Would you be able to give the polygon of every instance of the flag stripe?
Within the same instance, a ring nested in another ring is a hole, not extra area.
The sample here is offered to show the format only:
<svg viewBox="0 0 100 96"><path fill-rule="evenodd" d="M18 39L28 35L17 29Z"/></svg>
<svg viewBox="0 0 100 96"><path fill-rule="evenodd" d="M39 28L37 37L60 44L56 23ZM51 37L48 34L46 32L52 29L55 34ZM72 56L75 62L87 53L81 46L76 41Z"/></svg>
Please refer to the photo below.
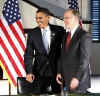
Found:
<svg viewBox="0 0 100 96"><path fill-rule="evenodd" d="M4 27L7 34L8 34L10 38L12 43L14 44L15 48L17 48L17 53L18 51L20 55L21 53L22 58L24 53L24 52L19 43L21 42L18 42L16 38L12 32L9 25L7 23L4 17L0 17L3 19L1 19L2 23L1 21L3 27Z"/></svg>
<svg viewBox="0 0 100 96"><path fill-rule="evenodd" d="M1 54L0 55L1 58L0 59L3 64L3 65L5 68L10 77L11 83L12 81L15 87L16 85L16 80L14 80L13 73L12 75L8 67L3 58Z"/></svg>
<svg viewBox="0 0 100 96"><path fill-rule="evenodd" d="M10 28L13 33L18 41L19 42L21 43L19 43L21 47L23 50L24 52L25 48L25 47L20 37L15 29L16 28L12 25L11 24ZM19 30L19 28L16 29ZM21 34L20 33L20 35L21 35Z"/></svg>
<svg viewBox="0 0 100 96"><path fill-rule="evenodd" d="M1 44L4 42L5 43L5 45L9 51L13 59L14 59L15 62L15 61L18 68L22 69L20 70L22 73L25 73L25 71L22 66L21 63L19 61L14 51L13 50L10 44L9 43L6 38L4 34L2 32L0 28L0 32L1 32L2 36L1 38L2 38L2 43ZM3 38L2 38L3 37ZM8 54L7 55L8 55ZM20 67L19 67L20 66Z"/></svg>
<svg viewBox="0 0 100 96"><path fill-rule="evenodd" d="M16 65L15 61L14 60L6 47L3 41L2 44L1 44L3 49L5 50L5 54L7 54L7 56L13 67L16 72L19 76L23 76L22 75L20 71Z"/></svg>
<svg viewBox="0 0 100 96"><path fill-rule="evenodd" d="M22 32L22 33L24 37L24 30L23 29L21 20L20 20L16 22ZM25 42L24 41L24 43L25 43Z"/></svg>
<svg viewBox="0 0 100 96"><path fill-rule="evenodd" d="M0 19L0 25L2 29L5 37L6 36L6 38L9 42L11 47L12 46L13 49L15 51L14 54L16 54L17 57L17 56L21 64L22 63L24 69L24 61L21 55L20 55L19 51L20 52L20 50L18 50L18 48L17 49L13 41L11 40L11 36L12 34L10 35L8 33L4 25L2 23ZM16 52L16 53L15 53Z"/></svg>
<svg viewBox="0 0 100 96"><path fill-rule="evenodd" d="M23 41L25 47L26 49L26 44L25 41L24 43L25 39L24 29L22 28L22 24L21 20L20 20L16 22L17 25L20 30L19 29L18 33L20 36L20 37ZM18 29L16 28L15 26L16 30ZM21 35L19 34L22 33Z"/></svg>
<svg viewBox="0 0 100 96"><path fill-rule="evenodd" d="M5 61L4 59L5 59L0 53L0 57L1 61L3 64L6 70L11 78L12 81L15 86L16 86L16 81L13 75L13 73L16 77L16 74L12 68L14 68L9 65L11 65L7 57ZM1 47L0 45L0 49L3 49ZM5 57L7 56L3 53ZM2 50L1 50L1 51L5 52ZM7 61L7 62L6 63L6 61ZM9 66L10 66L10 67L9 68Z"/></svg>
<svg viewBox="0 0 100 96"><path fill-rule="evenodd" d="M25 37L23 33L25 31L21 28L22 26L21 25L21 21L19 19L17 22L13 24L13 26L15 29L19 37L23 43L19 42L22 44L23 44L23 50L25 50L25 44L24 40L25 42Z"/></svg>
<svg viewBox="0 0 100 96"><path fill-rule="evenodd" d="M24 68L24 61L23 58L18 54L18 56L17 56L17 53L16 50L14 51L12 47L14 47L14 45L12 44L10 39L8 39L9 37L6 36L8 34L4 32L1 31L2 36L1 37L4 43L5 42L5 45L7 45L6 47L8 48L9 51L10 51L10 53L15 61L18 67L20 66L21 70L20 70L22 73L25 73L25 70L23 68ZM3 29L3 31L7 30L5 29L5 27L2 25L2 27L1 27ZM1 26L1 22L0 22L0 26ZM8 40L10 41L8 42ZM19 60L21 60L19 61ZM3 28L2 27L3 27ZM4 29L5 29L5 30ZM5 33L5 34L4 33ZM23 66L22 66L23 65Z"/></svg>
<svg viewBox="0 0 100 96"><path fill-rule="evenodd" d="M18 20L17 22L13 24L15 28L23 42L24 46L24 50L26 46L25 47L26 43L23 41L25 41L25 37L24 30L22 27L21 22L21 20ZM17 29L18 27L18 31Z"/></svg>

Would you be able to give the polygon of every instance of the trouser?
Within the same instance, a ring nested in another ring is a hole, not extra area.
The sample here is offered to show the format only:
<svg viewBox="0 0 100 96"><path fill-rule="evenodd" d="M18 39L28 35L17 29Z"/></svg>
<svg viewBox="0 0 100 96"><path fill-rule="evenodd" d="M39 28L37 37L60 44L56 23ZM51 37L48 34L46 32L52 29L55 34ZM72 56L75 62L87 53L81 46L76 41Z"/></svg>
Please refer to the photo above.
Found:
<svg viewBox="0 0 100 96"><path fill-rule="evenodd" d="M41 86L41 90L43 93L47 93L48 95L48 93L57 94L61 92L61 88L59 84L56 82L56 78L47 77L43 77L42 85Z"/></svg>

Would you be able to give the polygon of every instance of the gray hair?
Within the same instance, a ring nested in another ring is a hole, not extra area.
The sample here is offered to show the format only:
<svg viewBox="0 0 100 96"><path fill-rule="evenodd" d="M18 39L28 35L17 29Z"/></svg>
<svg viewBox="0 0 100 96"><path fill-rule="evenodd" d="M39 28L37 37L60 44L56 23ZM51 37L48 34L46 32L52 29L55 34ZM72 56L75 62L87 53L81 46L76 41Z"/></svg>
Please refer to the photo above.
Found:
<svg viewBox="0 0 100 96"><path fill-rule="evenodd" d="M76 16L80 19L81 19L81 17L79 11L75 9L68 9L64 12L71 11L72 11L72 14Z"/></svg>

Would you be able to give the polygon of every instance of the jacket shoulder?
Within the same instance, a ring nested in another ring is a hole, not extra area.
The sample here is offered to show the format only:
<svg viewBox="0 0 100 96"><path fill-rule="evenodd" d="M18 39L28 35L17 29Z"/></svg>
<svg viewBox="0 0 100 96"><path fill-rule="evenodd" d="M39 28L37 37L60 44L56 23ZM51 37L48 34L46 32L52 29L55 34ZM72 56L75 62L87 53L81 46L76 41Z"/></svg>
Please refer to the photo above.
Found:
<svg viewBox="0 0 100 96"><path fill-rule="evenodd" d="M91 36L91 33L83 29L81 29L81 31L83 34L81 35L85 36L83 35Z"/></svg>
<svg viewBox="0 0 100 96"><path fill-rule="evenodd" d="M57 25L51 25L50 23L50 26L55 28L58 29L63 29L64 31L64 27Z"/></svg>
<svg viewBox="0 0 100 96"><path fill-rule="evenodd" d="M32 29L29 30L31 31L27 33L30 35L31 35L37 32L39 29L40 28L36 27Z"/></svg>

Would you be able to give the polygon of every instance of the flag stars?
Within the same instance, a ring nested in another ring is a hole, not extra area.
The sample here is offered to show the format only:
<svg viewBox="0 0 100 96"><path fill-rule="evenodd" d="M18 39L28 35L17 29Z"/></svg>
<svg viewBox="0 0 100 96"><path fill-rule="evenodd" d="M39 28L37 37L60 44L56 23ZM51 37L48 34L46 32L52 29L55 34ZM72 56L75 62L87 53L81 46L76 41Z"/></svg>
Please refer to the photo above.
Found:
<svg viewBox="0 0 100 96"><path fill-rule="evenodd" d="M78 0L68 0L69 8L73 9L77 9L75 10L79 11L78 5L78 1L77 3Z"/></svg>
<svg viewBox="0 0 100 96"><path fill-rule="evenodd" d="M10 20L9 18L9 22L12 22L11 18Z"/></svg>
<svg viewBox="0 0 100 96"><path fill-rule="evenodd" d="M7 9L7 12L9 12L9 9Z"/></svg>
<svg viewBox="0 0 100 96"><path fill-rule="evenodd" d="M18 14L18 17L20 17L20 14Z"/></svg>
<svg viewBox="0 0 100 96"><path fill-rule="evenodd" d="M13 19L16 19L16 17L13 17Z"/></svg>
<svg viewBox="0 0 100 96"><path fill-rule="evenodd" d="M3 8L3 11L5 11L5 8Z"/></svg>
<svg viewBox="0 0 100 96"><path fill-rule="evenodd" d="M14 3L12 3L12 6L14 6Z"/></svg>
<svg viewBox="0 0 100 96"><path fill-rule="evenodd" d="M10 8L10 5L8 5L8 8Z"/></svg>
<svg viewBox="0 0 100 96"><path fill-rule="evenodd" d="M9 12L12 14L13 14L13 11Z"/></svg>
<svg viewBox="0 0 100 96"><path fill-rule="evenodd" d="M11 7L12 10L15 8Z"/></svg>
<svg viewBox="0 0 100 96"><path fill-rule="evenodd" d="M18 7L18 5L15 5L15 7Z"/></svg>
<svg viewBox="0 0 100 96"><path fill-rule="evenodd" d="M18 1L14 2L17 3L18 3Z"/></svg>
<svg viewBox="0 0 100 96"><path fill-rule="evenodd" d="M15 9L15 12L17 12L17 9Z"/></svg>
<svg viewBox="0 0 100 96"><path fill-rule="evenodd" d="M15 12L14 15L17 15Z"/></svg>
<svg viewBox="0 0 100 96"><path fill-rule="evenodd" d="M10 14L6 13L6 17L7 16Z"/></svg>
<svg viewBox="0 0 100 96"><path fill-rule="evenodd" d="M19 13L18 18L20 18L20 14Z"/></svg>
<svg viewBox="0 0 100 96"><path fill-rule="evenodd" d="M11 1L8 1L8 4L11 4Z"/></svg>
<svg viewBox="0 0 100 96"><path fill-rule="evenodd" d="M16 0L7 0L7 1L4 6L3 9L3 14L4 16L8 22L10 24L21 18L20 14L19 14L18 1Z"/></svg>
<svg viewBox="0 0 100 96"><path fill-rule="evenodd" d="M12 18L12 15L10 15L10 18Z"/></svg>

